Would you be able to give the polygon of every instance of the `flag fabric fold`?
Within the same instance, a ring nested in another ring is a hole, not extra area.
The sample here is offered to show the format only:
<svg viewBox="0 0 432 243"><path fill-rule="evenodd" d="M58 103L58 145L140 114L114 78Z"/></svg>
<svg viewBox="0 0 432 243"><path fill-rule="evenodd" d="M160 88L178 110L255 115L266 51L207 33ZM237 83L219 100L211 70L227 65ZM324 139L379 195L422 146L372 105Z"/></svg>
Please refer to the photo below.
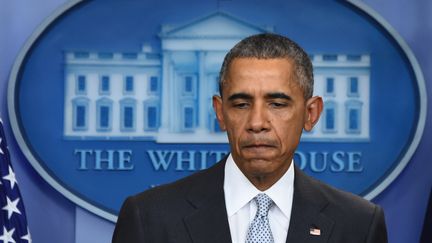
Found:
<svg viewBox="0 0 432 243"><path fill-rule="evenodd" d="M27 223L24 206L13 168L11 162L2 121L0 120L0 243L30 243L32 242Z"/></svg>

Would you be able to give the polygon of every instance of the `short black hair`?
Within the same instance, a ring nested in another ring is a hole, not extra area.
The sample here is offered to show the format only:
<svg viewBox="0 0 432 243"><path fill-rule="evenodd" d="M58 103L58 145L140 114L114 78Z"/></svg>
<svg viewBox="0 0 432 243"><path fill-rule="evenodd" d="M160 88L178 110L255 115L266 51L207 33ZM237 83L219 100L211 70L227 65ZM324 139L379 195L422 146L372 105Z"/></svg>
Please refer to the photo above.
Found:
<svg viewBox="0 0 432 243"><path fill-rule="evenodd" d="M295 77L303 91L304 96L306 100L313 96L313 69L311 61L307 54L298 44L286 37L272 33L264 33L250 36L242 40L233 47L226 55L222 64L219 76L219 92L222 97L222 91L226 77L230 67L230 65L235 58L254 58L263 59L286 58L293 61L295 66Z"/></svg>

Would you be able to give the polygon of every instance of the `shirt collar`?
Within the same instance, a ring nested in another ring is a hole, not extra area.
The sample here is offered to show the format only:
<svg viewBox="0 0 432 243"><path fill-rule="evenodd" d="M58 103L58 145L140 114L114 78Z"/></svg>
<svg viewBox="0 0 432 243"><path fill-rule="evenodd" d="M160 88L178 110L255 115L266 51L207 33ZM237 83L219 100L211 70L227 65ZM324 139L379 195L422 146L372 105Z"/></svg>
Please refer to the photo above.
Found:
<svg viewBox="0 0 432 243"><path fill-rule="evenodd" d="M230 153L226 161L225 169L224 190L227 213L228 217L232 216L253 199L257 194L261 193L247 178L238 167L234 161ZM288 219L291 212L291 206L293 194L294 174L294 167L292 162L288 170L275 184L264 192L273 200L276 205Z"/></svg>
<svg viewBox="0 0 432 243"><path fill-rule="evenodd" d="M286 173L271 187L264 192L273 200L276 205L282 212L287 218L290 218L291 212L293 195L294 175L294 164L293 166L294 161L292 161Z"/></svg>

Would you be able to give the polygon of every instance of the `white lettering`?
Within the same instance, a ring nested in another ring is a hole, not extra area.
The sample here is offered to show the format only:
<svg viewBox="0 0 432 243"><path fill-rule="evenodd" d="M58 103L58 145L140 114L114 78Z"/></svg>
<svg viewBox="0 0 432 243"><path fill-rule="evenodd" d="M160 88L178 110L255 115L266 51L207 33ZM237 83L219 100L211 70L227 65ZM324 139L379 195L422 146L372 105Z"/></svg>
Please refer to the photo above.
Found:
<svg viewBox="0 0 432 243"><path fill-rule="evenodd" d="M152 150L148 150L147 153L149 156L151 160L153 166L155 170L160 170L160 167L162 167L162 170L167 170L172 161L174 154L172 151L168 150L158 150L154 151ZM154 155L156 154L157 156Z"/></svg>

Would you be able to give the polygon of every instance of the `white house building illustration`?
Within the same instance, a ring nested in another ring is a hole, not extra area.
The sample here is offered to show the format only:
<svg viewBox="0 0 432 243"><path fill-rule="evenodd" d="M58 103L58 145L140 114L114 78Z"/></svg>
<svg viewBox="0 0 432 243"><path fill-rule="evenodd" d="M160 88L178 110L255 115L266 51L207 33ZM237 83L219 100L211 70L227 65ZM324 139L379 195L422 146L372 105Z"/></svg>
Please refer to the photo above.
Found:
<svg viewBox="0 0 432 243"><path fill-rule="evenodd" d="M88 51L65 51L65 75L64 138L69 139L112 140L147 140L162 143L227 143L226 135L219 129L211 103L211 97L218 92L218 73L225 54L235 43L250 35L265 32L272 32L272 28L252 25L227 14L218 12L181 26L163 26L159 35L161 42L161 52L155 52L150 44L143 44L142 49L135 52L121 53L105 50L96 52ZM370 77L370 56L366 54L323 54L311 54L314 68L316 94L324 97L325 107L322 118L314 130L302 136L304 141L364 141L369 139L369 99Z"/></svg>

